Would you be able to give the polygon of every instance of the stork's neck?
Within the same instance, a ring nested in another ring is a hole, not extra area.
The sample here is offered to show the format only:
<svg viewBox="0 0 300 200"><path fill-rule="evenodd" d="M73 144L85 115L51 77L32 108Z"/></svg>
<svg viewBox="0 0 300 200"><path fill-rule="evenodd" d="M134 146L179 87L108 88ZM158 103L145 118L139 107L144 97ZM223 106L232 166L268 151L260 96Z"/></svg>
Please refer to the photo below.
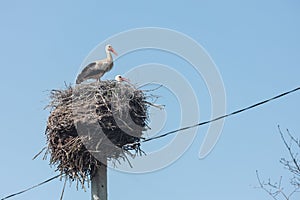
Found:
<svg viewBox="0 0 300 200"><path fill-rule="evenodd" d="M106 53L107 57L107 61L110 62L112 62L112 57L111 52L107 50Z"/></svg>

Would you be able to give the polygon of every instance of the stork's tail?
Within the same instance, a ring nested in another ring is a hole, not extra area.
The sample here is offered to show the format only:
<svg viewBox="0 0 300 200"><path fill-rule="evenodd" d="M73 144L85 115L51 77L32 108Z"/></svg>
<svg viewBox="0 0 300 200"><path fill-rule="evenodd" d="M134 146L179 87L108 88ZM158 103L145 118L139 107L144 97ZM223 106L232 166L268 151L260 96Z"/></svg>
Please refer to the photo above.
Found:
<svg viewBox="0 0 300 200"><path fill-rule="evenodd" d="M76 80L76 84L79 84L83 82L83 80L81 76L79 75L81 74L79 74Z"/></svg>

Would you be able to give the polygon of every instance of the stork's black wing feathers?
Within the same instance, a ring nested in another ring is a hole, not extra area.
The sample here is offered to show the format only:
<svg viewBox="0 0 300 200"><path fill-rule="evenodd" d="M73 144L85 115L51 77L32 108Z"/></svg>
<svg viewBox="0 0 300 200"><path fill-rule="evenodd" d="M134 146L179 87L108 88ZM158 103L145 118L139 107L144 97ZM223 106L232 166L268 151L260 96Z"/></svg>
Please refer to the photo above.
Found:
<svg viewBox="0 0 300 200"><path fill-rule="evenodd" d="M77 76L76 83L76 84L80 84L81 82L85 81L85 78L92 76L98 73L100 73L95 71L99 71L94 69L93 71L93 67L95 67L96 63L97 62L93 62L89 64L81 71L81 73Z"/></svg>

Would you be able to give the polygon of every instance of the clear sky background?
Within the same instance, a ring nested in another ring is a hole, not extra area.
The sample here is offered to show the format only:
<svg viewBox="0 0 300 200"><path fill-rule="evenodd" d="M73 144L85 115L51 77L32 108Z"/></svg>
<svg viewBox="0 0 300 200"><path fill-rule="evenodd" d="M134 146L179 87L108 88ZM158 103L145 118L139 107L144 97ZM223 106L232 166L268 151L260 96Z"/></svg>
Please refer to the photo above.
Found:
<svg viewBox="0 0 300 200"><path fill-rule="evenodd" d="M227 110L232 111L299 86L300 64L300 2L295 0L240 1L236 0L218 1L214 0L184 1L180 3L173 1L70 1L21 1L0 1L0 20L1 28L0 37L1 75L0 84L1 98L0 102L1 166L0 198L40 182L56 174L46 161L39 158L32 162L32 158L46 143L44 132L49 111L42 109L47 105L49 90L64 88L64 82L73 83L83 61L90 51L101 42L110 36L129 29L153 26L173 29L188 35L204 47L217 65L224 82L227 99ZM288 189L289 176L279 162L279 158L288 156L278 134L277 125L288 129L296 136L300 137L299 110L300 92L242 114L226 119L221 137L213 151L204 159L200 160L197 155L208 126L200 127L195 141L185 154L170 166L155 172L144 174L129 174L109 169L109 199L145 199L207 199L211 200L228 199L270 199L263 191L253 188L258 185L254 170L259 170L263 179L272 178L275 182L283 174L285 187ZM184 66L177 63L172 56L156 51L145 51L141 53L132 54L116 63L115 68L103 78L110 79L117 74L122 74L138 64L153 62L168 64L184 74ZM51 200L59 198L63 182L55 180L48 184L14 198L26 200L39 199ZM210 97L203 80L195 78L191 75L191 85L200 85L197 96L200 100L201 121L210 118ZM172 111L176 106L163 89L160 102L165 104L171 113L164 130L172 130L178 127L176 115ZM64 199L90 199L90 191L77 191L74 184L66 188ZM153 141L146 147L155 149L163 141Z"/></svg>

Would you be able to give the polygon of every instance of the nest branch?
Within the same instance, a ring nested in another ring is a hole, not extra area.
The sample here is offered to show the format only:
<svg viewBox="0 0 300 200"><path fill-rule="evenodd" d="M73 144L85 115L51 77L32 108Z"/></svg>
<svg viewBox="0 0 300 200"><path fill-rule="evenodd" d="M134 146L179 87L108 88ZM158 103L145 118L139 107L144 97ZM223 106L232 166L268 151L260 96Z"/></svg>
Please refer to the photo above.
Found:
<svg viewBox="0 0 300 200"><path fill-rule="evenodd" d="M123 160L128 160L127 155L133 156L144 153L141 149L139 145L133 145L128 148L122 148L130 144L139 143L142 136L143 131L147 129L148 117L148 107L154 105L146 100L146 96L142 90L136 89L133 85L119 83L114 81L103 81L101 82L78 85L74 87L69 86L64 90L52 90L50 96L51 100L47 108L50 108L50 112L45 133L46 133L48 146L44 158L50 153L50 165L56 166L56 170L65 175L71 181L76 181L84 188L85 183L90 180L96 169L100 164L101 159L116 161ZM135 154L130 153L133 150Z"/></svg>

